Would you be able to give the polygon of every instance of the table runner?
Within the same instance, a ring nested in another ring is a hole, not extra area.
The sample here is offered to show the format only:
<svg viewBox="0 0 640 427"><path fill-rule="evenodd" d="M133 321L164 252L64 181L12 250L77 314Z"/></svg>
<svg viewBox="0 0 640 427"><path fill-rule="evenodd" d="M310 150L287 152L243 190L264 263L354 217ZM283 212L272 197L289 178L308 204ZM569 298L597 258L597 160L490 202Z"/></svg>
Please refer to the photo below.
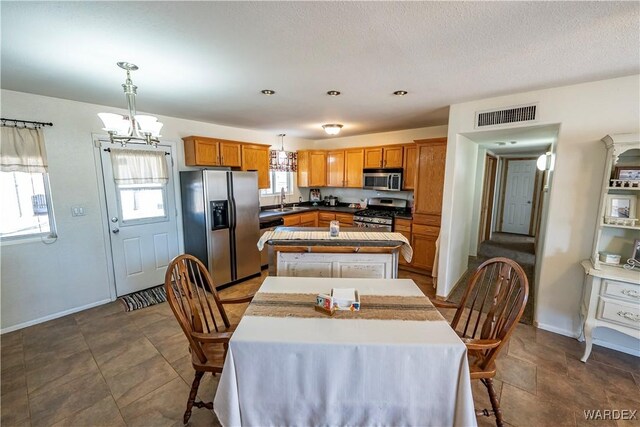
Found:
<svg viewBox="0 0 640 427"><path fill-rule="evenodd" d="M393 320L432 321L445 320L428 298L416 296L388 296L366 295L360 296L361 306L360 311L337 311L331 316L315 310L314 306L317 293L265 293L261 292L256 294L244 314L246 316L292 317L305 318Z"/></svg>
<svg viewBox="0 0 640 427"><path fill-rule="evenodd" d="M411 262L413 251L409 241L405 236L400 233L394 232L341 232L335 237L331 237L328 231L268 231L262 235L257 245L259 250L263 250L265 243L271 240L280 240L331 241L354 241L354 245L359 241L381 241L379 242L394 241L402 243L400 251L407 262Z"/></svg>
<svg viewBox="0 0 640 427"><path fill-rule="evenodd" d="M214 401L214 409L222 426L344 426L399 425L427 427L476 426L476 421L465 346L446 321L418 321L353 319L280 317L244 315L231 339ZM260 301L260 294L318 294L337 287L358 289L360 296L384 296L425 297L413 281L406 279L371 279L268 277L256 295Z"/></svg>

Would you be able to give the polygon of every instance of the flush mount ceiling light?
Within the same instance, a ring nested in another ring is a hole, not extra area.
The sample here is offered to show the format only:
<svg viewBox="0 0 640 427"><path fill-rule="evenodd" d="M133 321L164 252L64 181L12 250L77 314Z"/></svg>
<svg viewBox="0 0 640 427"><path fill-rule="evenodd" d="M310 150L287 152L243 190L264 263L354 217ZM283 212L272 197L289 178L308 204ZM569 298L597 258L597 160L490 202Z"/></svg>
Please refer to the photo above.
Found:
<svg viewBox="0 0 640 427"><path fill-rule="evenodd" d="M332 90L331 90L327 92L327 95L332 96L338 96L342 93L340 91Z"/></svg>
<svg viewBox="0 0 640 427"><path fill-rule="evenodd" d="M126 71L126 81L122 86L126 95L128 110L128 116L111 113L100 113L98 114L104 125L103 130L108 132L112 143L119 142L124 146L129 142L134 141L143 141L147 144L155 146L159 143L160 131L163 125L156 117L147 115L136 115L135 99L137 87L133 84L130 76L130 72L139 69L135 64L124 62L118 62L117 65Z"/></svg>
<svg viewBox="0 0 640 427"><path fill-rule="evenodd" d="M264 89L266 90L262 90L261 93L268 96L273 95L276 93L274 90Z"/></svg>
<svg viewBox="0 0 640 427"><path fill-rule="evenodd" d="M343 126L342 124L326 124L322 126L322 127L328 135L336 135L339 133Z"/></svg>
<svg viewBox="0 0 640 427"><path fill-rule="evenodd" d="M396 96L403 96L408 94L408 92L403 90L399 90L392 93Z"/></svg>

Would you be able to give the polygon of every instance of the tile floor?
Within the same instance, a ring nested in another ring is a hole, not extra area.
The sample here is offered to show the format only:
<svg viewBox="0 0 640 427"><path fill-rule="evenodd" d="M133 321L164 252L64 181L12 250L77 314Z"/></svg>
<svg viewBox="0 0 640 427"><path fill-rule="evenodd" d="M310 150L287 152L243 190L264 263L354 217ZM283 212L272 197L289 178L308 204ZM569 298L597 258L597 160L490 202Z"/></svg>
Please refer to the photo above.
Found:
<svg viewBox="0 0 640 427"><path fill-rule="evenodd" d="M1 360L1 426L180 426L193 374L185 338L166 303L126 314L116 302L4 335L0 338ZM514 426L597 426L616 425L614 421L586 421L583 414L584 409L640 409L640 359L596 346L587 364L578 361L584 347L575 340L520 324L499 360L496 382L506 422ZM195 408L189 425L210 426L219 424L211 411ZM227 297L255 292L263 278L257 278L223 291ZM200 398L209 401L213 399L218 378L207 375L200 388ZM473 381L473 389L477 408L490 407L485 389L478 381ZM428 296L434 296L430 280L420 275L403 272L401 276L413 278ZM478 421L481 426L495 425L492 419L481 417ZM237 321L242 313L242 309L229 313ZM640 425L638 420L618 425Z"/></svg>

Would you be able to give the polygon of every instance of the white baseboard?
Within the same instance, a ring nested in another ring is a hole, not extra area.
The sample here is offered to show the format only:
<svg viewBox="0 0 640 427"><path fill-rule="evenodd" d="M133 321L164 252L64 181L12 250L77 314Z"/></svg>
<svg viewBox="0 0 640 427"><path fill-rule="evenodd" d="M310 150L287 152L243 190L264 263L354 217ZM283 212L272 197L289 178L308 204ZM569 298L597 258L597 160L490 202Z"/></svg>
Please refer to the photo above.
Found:
<svg viewBox="0 0 640 427"><path fill-rule="evenodd" d="M640 357L640 350L637 348L632 348L615 344L610 342L595 338L592 344L607 348L638 357ZM579 333L559 328L546 324L542 324L538 322L535 322L537 327L544 330L577 339L580 334Z"/></svg>
<svg viewBox="0 0 640 427"><path fill-rule="evenodd" d="M15 325L5 328L0 329L0 334L3 334L21 329L41 323L75 313L98 306L108 303L113 301L110 299L105 299L93 303L63 311L32 320Z"/></svg>
<svg viewBox="0 0 640 427"><path fill-rule="evenodd" d="M593 340L593 344L628 354L638 357L640 357L640 350L636 348L632 348L615 344L608 341L604 341L597 338Z"/></svg>
<svg viewBox="0 0 640 427"><path fill-rule="evenodd" d="M540 329L541 329L558 334L569 337L574 338L576 338L580 335L574 331L572 331L560 328L550 325L542 323L536 322L534 322L534 326Z"/></svg>

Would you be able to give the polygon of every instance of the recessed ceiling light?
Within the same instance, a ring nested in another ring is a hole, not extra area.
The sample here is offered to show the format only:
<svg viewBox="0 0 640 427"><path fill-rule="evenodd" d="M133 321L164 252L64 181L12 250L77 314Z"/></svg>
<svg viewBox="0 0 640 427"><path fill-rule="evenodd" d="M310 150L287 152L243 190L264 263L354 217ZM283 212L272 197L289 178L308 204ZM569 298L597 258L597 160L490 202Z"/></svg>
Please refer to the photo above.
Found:
<svg viewBox="0 0 640 427"><path fill-rule="evenodd" d="M403 96L407 94L408 94L408 92L403 90L399 90L392 93L397 96Z"/></svg>
<svg viewBox="0 0 640 427"><path fill-rule="evenodd" d="M497 142L497 145L502 146L506 145L506 143L504 142Z"/></svg>
<svg viewBox="0 0 640 427"><path fill-rule="evenodd" d="M510 141L510 145L511 143L512 145L517 143L517 141Z"/></svg>
<svg viewBox="0 0 640 427"><path fill-rule="evenodd" d="M276 92L273 90L266 89L261 91L262 94L270 96L270 95L274 95Z"/></svg>
<svg viewBox="0 0 640 427"><path fill-rule="evenodd" d="M322 127L328 135L337 135L340 131L343 126L342 124L324 124L326 125L322 125Z"/></svg>
<svg viewBox="0 0 640 427"><path fill-rule="evenodd" d="M342 93L340 92L335 90L331 90L327 92L327 95L334 96L338 96Z"/></svg>

